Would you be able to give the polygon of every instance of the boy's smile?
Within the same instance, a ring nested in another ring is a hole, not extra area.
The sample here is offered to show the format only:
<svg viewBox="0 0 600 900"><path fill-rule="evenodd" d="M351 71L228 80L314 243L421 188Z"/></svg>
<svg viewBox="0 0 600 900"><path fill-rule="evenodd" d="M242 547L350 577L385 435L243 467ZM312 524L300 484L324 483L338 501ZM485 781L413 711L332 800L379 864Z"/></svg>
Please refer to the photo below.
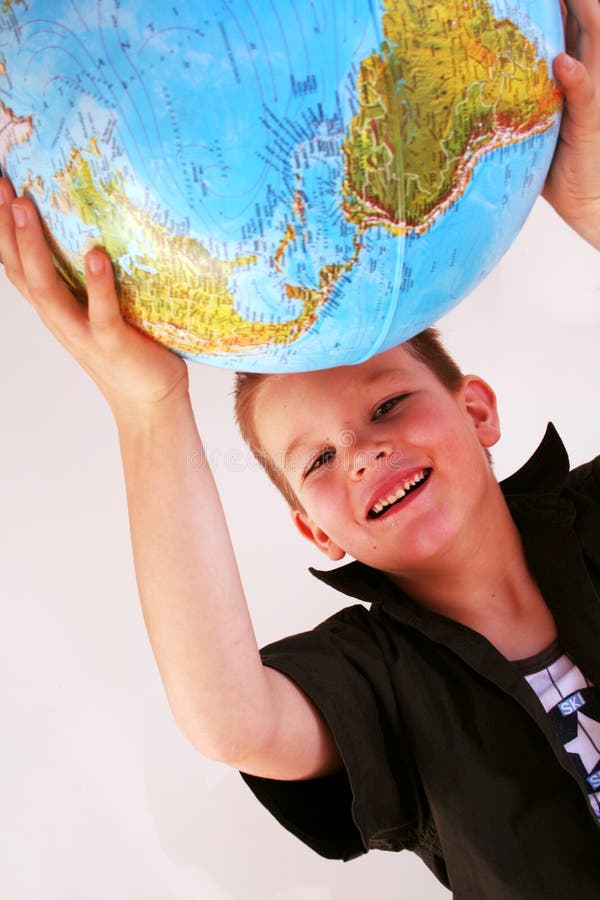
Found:
<svg viewBox="0 0 600 900"><path fill-rule="evenodd" d="M379 518L385 515L399 503L402 502L404 506L409 502L407 497L413 497L415 492L423 487L430 475L432 470L429 468L423 468L413 474L407 473L401 477L399 485L389 493L384 485L380 490L382 495L370 506L367 515L368 519Z"/></svg>
<svg viewBox="0 0 600 900"><path fill-rule="evenodd" d="M302 508L292 513L298 529L332 559L341 559L345 553L394 576L413 571L481 538L480 521L501 493L483 449L497 442L499 433L494 394L482 379L466 375L457 394L451 393L428 367L400 345L357 366L265 378L258 392L255 409L255 427L264 450L284 473Z"/></svg>

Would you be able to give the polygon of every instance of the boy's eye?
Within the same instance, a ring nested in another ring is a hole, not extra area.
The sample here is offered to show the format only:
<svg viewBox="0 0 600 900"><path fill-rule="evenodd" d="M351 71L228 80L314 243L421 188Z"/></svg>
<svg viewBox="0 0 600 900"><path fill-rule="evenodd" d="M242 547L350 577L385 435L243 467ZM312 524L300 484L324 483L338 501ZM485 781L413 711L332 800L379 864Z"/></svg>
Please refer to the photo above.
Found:
<svg viewBox="0 0 600 900"><path fill-rule="evenodd" d="M387 414L409 395L407 394L403 394L391 398L385 401L376 408L373 414L373 419L379 418Z"/></svg>
<svg viewBox="0 0 600 900"><path fill-rule="evenodd" d="M329 449L322 452L310 463L305 472L304 478L306 477L314 471L330 464L335 457L335 452L333 449Z"/></svg>

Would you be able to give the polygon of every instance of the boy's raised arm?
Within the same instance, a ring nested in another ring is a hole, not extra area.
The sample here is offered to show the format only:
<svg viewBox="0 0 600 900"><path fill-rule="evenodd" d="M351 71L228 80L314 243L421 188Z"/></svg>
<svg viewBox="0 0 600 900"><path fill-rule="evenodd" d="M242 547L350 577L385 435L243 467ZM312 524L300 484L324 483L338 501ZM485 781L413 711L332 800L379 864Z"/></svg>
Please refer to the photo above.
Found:
<svg viewBox="0 0 600 900"><path fill-rule="evenodd" d="M189 397L187 367L183 360L124 321L119 311L110 262L100 250L87 255L88 305L79 304L56 273L34 206L26 197L16 200L10 183L0 179L0 252L9 278L34 307L48 327L95 381L109 404L117 423L125 475L135 566L145 622L172 711L181 730L202 753L254 774L279 778L304 778L335 770L341 764L331 733L309 699L288 678L262 665L217 488L205 460Z"/></svg>
<svg viewBox="0 0 600 900"><path fill-rule="evenodd" d="M565 16L567 53L560 54L554 62L554 73L563 86L566 100L558 145L544 190L544 196L567 223L595 248L600 250L600 0L566 0L562 5Z"/></svg>

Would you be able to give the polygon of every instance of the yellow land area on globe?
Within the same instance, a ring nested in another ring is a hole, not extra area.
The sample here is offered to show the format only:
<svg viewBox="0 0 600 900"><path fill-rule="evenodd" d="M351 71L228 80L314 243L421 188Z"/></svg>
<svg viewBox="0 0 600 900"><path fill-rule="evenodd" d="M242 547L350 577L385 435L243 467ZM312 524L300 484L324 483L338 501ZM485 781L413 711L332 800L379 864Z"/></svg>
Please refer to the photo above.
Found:
<svg viewBox="0 0 600 900"><path fill-rule="evenodd" d="M246 351L263 346L293 342L314 323L316 307L323 301L320 292L290 287L287 294L302 303L302 313L292 320L280 323L244 319L234 308L234 299L228 287L228 278L235 269L255 261L250 255L227 262L214 257L195 239L173 233L130 200L124 189L121 176L113 170L110 180L105 180L94 171L94 157L101 160L96 141L92 140L86 153L74 149L67 165L55 177L57 189L52 196L51 205L62 214L75 213L82 222L100 232L102 239L89 245L101 245L115 262L115 275L120 288L121 305L125 317L174 349L192 354ZM78 293L83 293L83 275L80 257L61 248L57 255L65 277ZM127 270L119 266L118 260L129 255ZM136 251L131 253L132 236L135 236Z"/></svg>

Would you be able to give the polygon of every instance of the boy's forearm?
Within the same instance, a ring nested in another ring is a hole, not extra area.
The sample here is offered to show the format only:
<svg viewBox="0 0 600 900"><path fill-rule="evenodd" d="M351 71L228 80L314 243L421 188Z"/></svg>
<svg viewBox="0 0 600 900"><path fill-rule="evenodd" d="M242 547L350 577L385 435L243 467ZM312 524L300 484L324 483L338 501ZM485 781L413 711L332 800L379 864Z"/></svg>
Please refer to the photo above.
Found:
<svg viewBox="0 0 600 900"><path fill-rule="evenodd" d="M254 773L306 777L337 764L337 752L323 719L301 691L281 674L262 666L217 490L203 455L188 394L186 362L123 319L108 257L96 248L86 255L87 304L80 303L56 274L53 255L34 204L27 196L17 199L10 183L0 178L0 254L13 285L28 299L51 331L93 379L112 409L118 428L125 471L135 563L144 616L167 695L178 725L201 752Z"/></svg>
<svg viewBox="0 0 600 900"><path fill-rule="evenodd" d="M117 422L125 475L135 567L145 623L173 714L183 732L204 754L221 758L243 754L243 745L252 743L268 702L268 686L260 658L219 496L202 448L188 396L167 403L138 419L129 415L125 421Z"/></svg>

